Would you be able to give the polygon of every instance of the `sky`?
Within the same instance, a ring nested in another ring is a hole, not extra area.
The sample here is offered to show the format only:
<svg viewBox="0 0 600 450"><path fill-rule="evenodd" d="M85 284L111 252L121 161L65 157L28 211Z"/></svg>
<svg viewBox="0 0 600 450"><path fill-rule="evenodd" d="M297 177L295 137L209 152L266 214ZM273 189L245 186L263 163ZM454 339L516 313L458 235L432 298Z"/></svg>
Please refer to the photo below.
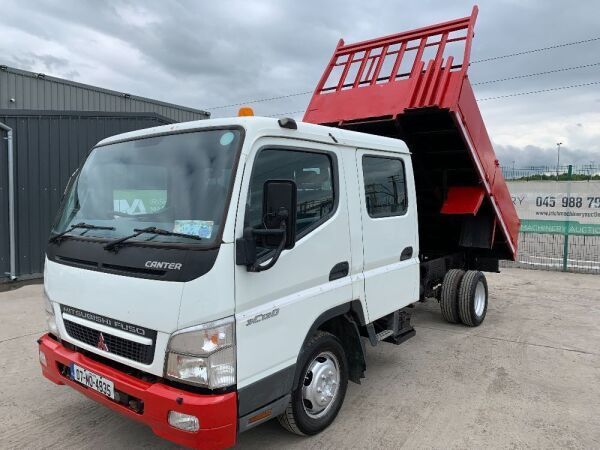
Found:
<svg viewBox="0 0 600 450"><path fill-rule="evenodd" d="M419 0L249 1L95 1L89 0L21 1L4 0L1 17L0 64L209 111L213 117L236 116L238 107L218 107L313 90L340 37L350 43L469 15L474 3L467 1ZM556 164L556 142L562 142L561 164L600 164L600 84L478 102L501 164L519 167ZM553 0L480 0L471 61L576 41L600 38L600 2L591 0L567 1ZM596 82L600 83L600 39L591 42L470 65L469 76L478 99ZM311 95L298 95L273 101L250 103L257 115L277 115L293 112L292 117L301 118ZM588 67L493 83L475 84L493 80L584 65Z"/></svg>

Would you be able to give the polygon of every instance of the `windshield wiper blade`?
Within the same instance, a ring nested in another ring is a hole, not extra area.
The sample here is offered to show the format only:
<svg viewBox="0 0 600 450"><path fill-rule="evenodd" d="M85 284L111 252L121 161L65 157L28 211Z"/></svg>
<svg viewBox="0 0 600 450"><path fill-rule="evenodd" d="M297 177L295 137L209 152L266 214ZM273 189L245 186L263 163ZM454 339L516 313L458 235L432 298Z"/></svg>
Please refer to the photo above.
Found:
<svg viewBox="0 0 600 450"><path fill-rule="evenodd" d="M104 246L104 249L110 251L116 251L124 242L143 234L150 234L182 237L189 238L197 240L203 240L200 236L190 234L180 233L170 231L155 227L149 227L141 229L133 229L134 233L130 235L120 238L110 242Z"/></svg>
<svg viewBox="0 0 600 450"><path fill-rule="evenodd" d="M154 234L158 235L171 236L189 238L197 240L202 240L201 236L190 234L184 233L180 233L167 230L155 227L149 227L142 229L134 229L133 231L141 234L144 233Z"/></svg>
<svg viewBox="0 0 600 450"><path fill-rule="evenodd" d="M115 230L115 227L105 226L101 226L80 222L80 223L72 225L66 230L50 238L48 242L55 243L59 243L62 239L66 237L67 234L77 229L93 230Z"/></svg>

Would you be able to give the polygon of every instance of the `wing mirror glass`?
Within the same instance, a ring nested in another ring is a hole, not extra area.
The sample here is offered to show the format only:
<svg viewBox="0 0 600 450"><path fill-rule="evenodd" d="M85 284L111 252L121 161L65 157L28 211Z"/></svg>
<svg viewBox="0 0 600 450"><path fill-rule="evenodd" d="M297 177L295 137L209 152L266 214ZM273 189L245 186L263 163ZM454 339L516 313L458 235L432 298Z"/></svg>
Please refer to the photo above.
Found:
<svg viewBox="0 0 600 450"><path fill-rule="evenodd" d="M263 221L266 230L283 230L285 239L284 248L289 249L293 248L295 244L296 230L296 218L297 188L295 182L288 180L269 180L265 182L263 190ZM263 246L269 248L277 248L281 243L281 237L276 234L264 234Z"/></svg>
<svg viewBox="0 0 600 450"><path fill-rule="evenodd" d="M291 249L295 246L296 232L297 188L295 182L290 180L267 180L263 187L263 206L262 211L264 228L253 229L245 228L243 237L236 241L236 264L247 266L249 271L263 271L273 267L284 249ZM264 265L257 264L256 245L266 248L276 250L269 262Z"/></svg>

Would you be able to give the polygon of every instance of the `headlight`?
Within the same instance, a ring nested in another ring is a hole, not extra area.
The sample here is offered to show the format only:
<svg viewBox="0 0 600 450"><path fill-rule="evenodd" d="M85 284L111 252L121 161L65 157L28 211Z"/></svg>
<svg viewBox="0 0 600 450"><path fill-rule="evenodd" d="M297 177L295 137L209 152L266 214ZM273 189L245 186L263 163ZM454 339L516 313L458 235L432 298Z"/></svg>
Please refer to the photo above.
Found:
<svg viewBox="0 0 600 450"><path fill-rule="evenodd" d="M56 323L56 319L54 311L53 306L46 292L45 287L43 295L45 306L46 317L46 321L48 332L54 335L55 337L60 338L57 325Z"/></svg>
<svg viewBox="0 0 600 450"><path fill-rule="evenodd" d="M166 370L166 377L190 384L207 387L213 389L232 385L236 383L235 326L233 317L189 328L174 333L169 340Z"/></svg>

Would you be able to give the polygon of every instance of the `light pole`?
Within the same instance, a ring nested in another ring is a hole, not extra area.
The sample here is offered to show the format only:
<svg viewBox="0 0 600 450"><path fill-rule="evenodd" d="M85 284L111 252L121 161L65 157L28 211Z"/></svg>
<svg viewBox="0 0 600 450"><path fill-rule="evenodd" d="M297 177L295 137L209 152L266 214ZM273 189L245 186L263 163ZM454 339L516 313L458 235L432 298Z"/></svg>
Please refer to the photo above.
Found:
<svg viewBox="0 0 600 450"><path fill-rule="evenodd" d="M559 142L555 145L557 145L557 182L559 178L560 156L560 147L562 144L562 142Z"/></svg>

